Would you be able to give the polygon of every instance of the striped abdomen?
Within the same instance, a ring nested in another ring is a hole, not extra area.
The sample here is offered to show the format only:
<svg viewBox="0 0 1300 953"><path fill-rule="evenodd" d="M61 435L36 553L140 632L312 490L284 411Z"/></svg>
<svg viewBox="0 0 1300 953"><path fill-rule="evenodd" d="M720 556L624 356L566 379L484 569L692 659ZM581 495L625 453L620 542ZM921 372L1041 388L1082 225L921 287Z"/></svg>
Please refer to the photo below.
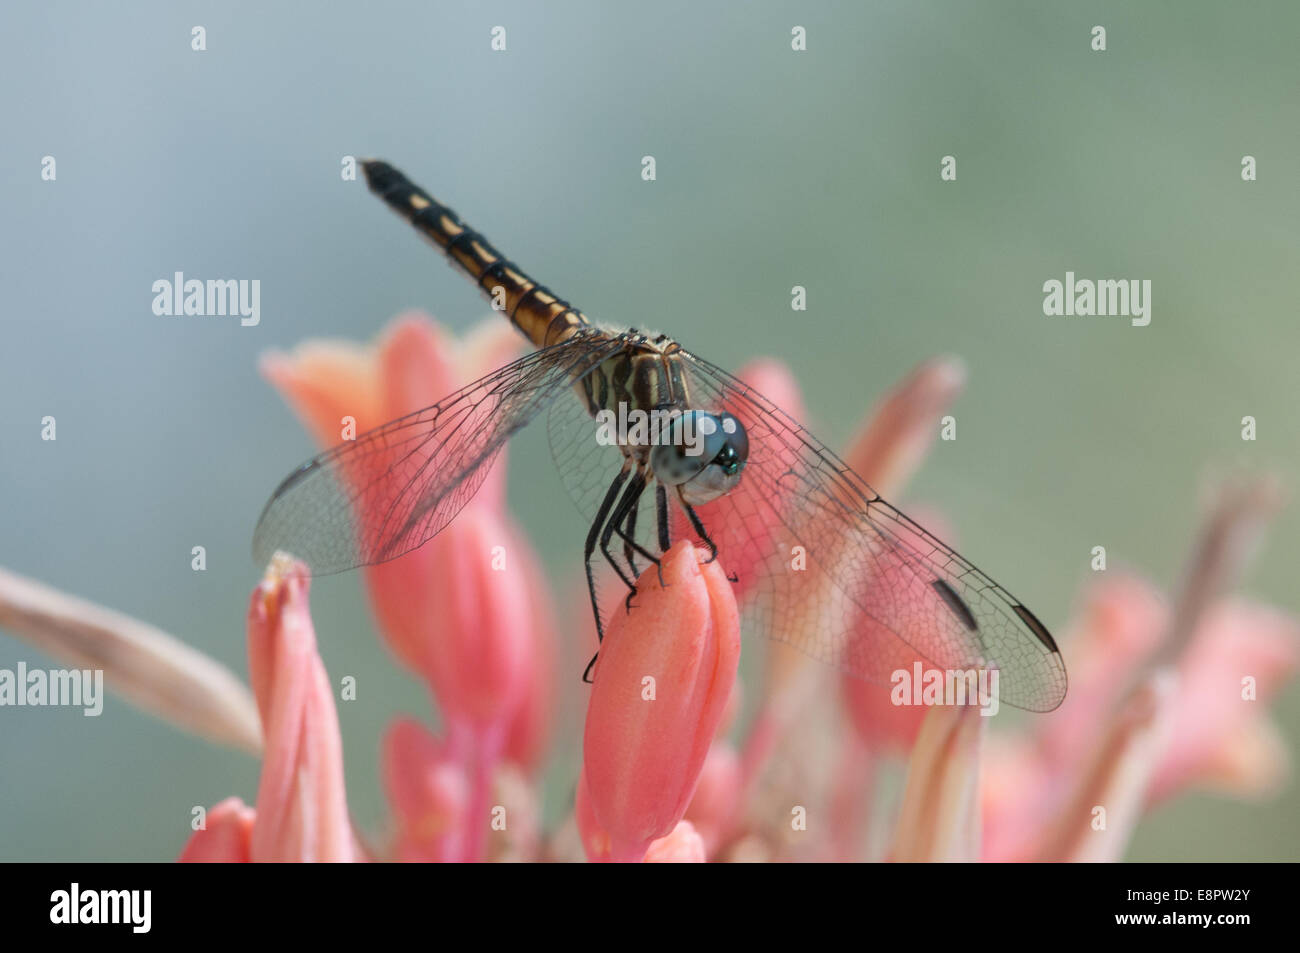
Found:
<svg viewBox="0 0 1300 953"><path fill-rule="evenodd" d="M530 278L513 263L500 254L480 233L462 223L456 213L430 196L398 170L382 161L366 160L362 164L370 189L436 245L491 298L501 300L509 320L538 348L564 341L580 327L591 325L586 316Z"/></svg>

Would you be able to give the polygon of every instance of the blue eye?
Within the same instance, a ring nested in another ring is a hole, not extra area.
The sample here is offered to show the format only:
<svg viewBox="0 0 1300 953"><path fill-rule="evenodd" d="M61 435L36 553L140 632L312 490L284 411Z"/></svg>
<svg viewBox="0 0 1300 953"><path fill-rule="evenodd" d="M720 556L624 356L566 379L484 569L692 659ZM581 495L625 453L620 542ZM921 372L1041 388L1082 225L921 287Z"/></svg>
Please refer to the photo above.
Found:
<svg viewBox="0 0 1300 953"><path fill-rule="evenodd" d="M667 431L669 441L656 447L652 454L651 463L656 476L662 482L669 485L693 484L691 495L697 499L715 498L733 487L748 457L749 448L748 437L742 425L733 415L725 412L715 414L699 410L691 410L678 417Z"/></svg>
<svg viewBox="0 0 1300 953"><path fill-rule="evenodd" d="M714 460L729 476L741 470L747 461L749 450L748 435L738 419L726 412L719 415L721 429L726 438L726 444Z"/></svg>

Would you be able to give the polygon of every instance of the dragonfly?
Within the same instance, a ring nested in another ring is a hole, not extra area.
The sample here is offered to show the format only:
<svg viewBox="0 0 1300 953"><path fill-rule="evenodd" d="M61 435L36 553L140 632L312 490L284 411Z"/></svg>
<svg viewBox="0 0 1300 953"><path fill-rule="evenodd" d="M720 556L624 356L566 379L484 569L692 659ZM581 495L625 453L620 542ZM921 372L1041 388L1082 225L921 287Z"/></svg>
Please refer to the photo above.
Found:
<svg viewBox="0 0 1300 953"><path fill-rule="evenodd" d="M547 411L550 448L564 485L587 523L583 560L599 639L613 610L634 611L640 568L658 564L675 540L690 539L727 571L742 609L742 628L788 644L848 674L879 683L919 661L951 671L997 670L999 700L1030 711L1051 711L1063 702L1068 682L1061 654L1046 626L1004 587L888 502L810 432L744 382L661 333L600 325L532 278L448 208L383 160L363 161L368 187L482 289L535 349L427 408L385 423L306 461L284 479L265 506L254 533L254 556L264 565L278 549L304 560L316 576L389 561L420 547L448 525L475 494L511 436ZM595 569L602 561L614 570L614 588L597 584Z"/></svg>

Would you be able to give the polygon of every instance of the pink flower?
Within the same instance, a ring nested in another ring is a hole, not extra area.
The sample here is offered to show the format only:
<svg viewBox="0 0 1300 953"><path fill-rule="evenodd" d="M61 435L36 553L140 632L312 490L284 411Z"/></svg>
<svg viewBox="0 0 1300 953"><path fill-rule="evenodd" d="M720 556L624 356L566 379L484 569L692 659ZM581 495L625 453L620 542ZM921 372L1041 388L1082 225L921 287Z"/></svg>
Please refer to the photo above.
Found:
<svg viewBox="0 0 1300 953"><path fill-rule="evenodd" d="M741 757L724 737L740 706L737 599L746 597L763 543L720 527L734 563L679 542L663 559L664 586L653 567L641 577L635 611L615 613L594 672L572 823L542 833L532 782L556 708L550 684L555 649L542 573L502 508L499 472L437 542L366 576L388 645L435 691L445 717L438 737L412 719L396 720L382 740L382 774L391 809L391 858L400 860L569 859L644 861L851 859L884 855L896 860L1119 860L1149 807L1191 788L1254 799L1275 791L1289 764L1267 706L1300 665L1300 623L1291 615L1237 598L1224 598L1269 506L1261 486L1221 494L1175 601L1136 577L1110 572L1088 587L1083 609L1060 641L1071 668L1071 694L1057 712L989 725L976 707L895 707L885 687L839 677L776 644L768 654L764 681L748 686L757 708ZM156 628L0 570L0 623L69 665L104 668L112 690L180 727L264 756L255 808L232 796L213 806L180 855L185 861L344 860L365 858L348 820L336 709L309 615L306 568L280 555L253 594L247 622L251 691L220 666ZM356 416L359 430L444 395L467 369L499 363L493 333L458 351L425 321L407 318L372 351L318 343L266 367L325 443L335 443L341 415ZM962 377L958 364L937 360L921 367L890 393L846 457L888 498L918 463ZM789 408L799 399L789 374L772 362L750 368L751 382ZM911 651L861 617L855 637L893 648L885 660L907 668ZM901 801L884 781L893 754L908 756ZM590 624L583 591L570 630L580 644ZM735 506L759 508L742 481ZM739 585L724 575L739 566Z"/></svg>
<svg viewBox="0 0 1300 953"><path fill-rule="evenodd" d="M1165 668L1150 673L1125 698L1115 712L1102 726L1101 734L1087 750L1080 753L1081 770L1063 798L1054 805L1042 830L1038 831L1029 851L1015 859L1053 861L1112 862L1121 860L1139 820L1156 765L1169 743L1174 699L1178 690L1176 676Z"/></svg>
<svg viewBox="0 0 1300 953"><path fill-rule="evenodd" d="M492 780L499 762L507 753L536 765L546 734L542 722L550 708L550 660L539 657L551 649L549 607L531 549L504 512L504 462L498 459L477 493L438 535L408 555L365 569L373 606L388 643L401 660L427 680L447 720L447 755L459 761L470 781L469 836L460 859L477 860L483 857ZM431 405L513 357L520 346L509 326L495 318L458 345L428 319L410 314L395 321L373 349L330 343L308 343L289 356L269 355L263 362L264 373L280 388L324 446L339 443L343 418L355 417L357 433ZM355 464L366 470L347 474L353 482L367 481L389 463L382 454Z"/></svg>
<svg viewBox="0 0 1300 953"><path fill-rule="evenodd" d="M437 570L423 581L423 599L433 612L425 624L428 635L423 639L424 671L448 717L478 725L495 725L501 731L523 699L526 684L534 675L533 599L529 590L532 580L524 570L509 565L527 546L498 514L487 508L469 506L451 524L424 546Z"/></svg>
<svg viewBox="0 0 1300 953"><path fill-rule="evenodd" d="M1065 770L1077 763L1079 751L1095 736L1097 727L1128 687L1134 670L1157 649L1169 625L1170 615L1166 598L1145 580L1117 571L1102 577L1087 588L1080 617L1071 624L1064 637L1069 646L1071 687L1062 708L1038 721L1037 727L1043 736L1042 748L1045 756L1052 760L1053 769Z"/></svg>
<svg viewBox="0 0 1300 953"><path fill-rule="evenodd" d="M413 719L399 719L390 726L384 740L381 769L394 817L396 860L408 862L437 862L455 860L464 854L463 834L469 801L470 782L463 767L457 759L447 756L446 747Z"/></svg>
<svg viewBox="0 0 1300 953"><path fill-rule="evenodd" d="M1182 683L1173 714L1172 743L1158 765L1148 797L1151 802L1163 801L1181 789L1192 787L1244 797L1257 797L1276 791L1287 771L1288 757L1278 731L1267 715L1267 704L1300 667L1300 622L1276 609L1234 598L1212 607L1178 669Z"/></svg>
<svg viewBox="0 0 1300 953"><path fill-rule="evenodd" d="M682 541L662 556L663 587L653 566L638 579L637 609L613 617L596 663L584 737L584 773L594 819L610 839L609 857L616 861L641 861L652 841L669 834L684 815L730 695L739 660L739 621L732 587L718 561L708 562L708 554Z"/></svg>
<svg viewBox="0 0 1300 953"><path fill-rule="evenodd" d="M1272 485L1266 481L1222 487L1192 560L1180 599L1171 612L1153 587L1128 575L1110 578L1092 587L1081 621L1064 643L1074 666L1071 694L1056 712L1037 720L1029 737L1005 742L992 752L991 783L983 793L987 859L1112 860L1120 859L1143 809L1183 788L1199 786L1247 797L1267 793L1286 769L1284 752L1266 715L1265 701L1294 672L1300 657L1300 624L1277 611L1236 600L1214 604L1213 595L1230 584L1252 539L1275 504Z"/></svg>
<svg viewBox="0 0 1300 953"><path fill-rule="evenodd" d="M863 424L844 455L845 461L860 476L887 499L895 497L921 463L938 433L942 415L964 388L966 374L963 364L954 357L938 357L925 362L915 368L880 400L865 417Z"/></svg>
<svg viewBox="0 0 1300 953"><path fill-rule="evenodd" d="M368 348L339 342L307 342L288 355L268 354L262 361L262 370L296 409L323 448L344 440L344 418L354 419L354 435L438 402L466 383L512 357L519 347L510 326L497 320L483 325L459 346L425 316L410 313L395 320L376 345ZM500 459L460 516L430 543L402 557L366 569L372 603L390 647L407 664L452 697L440 701L475 721L482 717L480 693L464 713L455 707L461 697L448 685L444 666L449 640L466 641L499 635L510 642L517 637L480 624L478 618L448 618L440 594L429 592L433 580L463 571L472 574L477 592L489 598L494 581L510 580L512 609L519 611L519 566L511 567L511 553L523 545L503 515L504 459ZM517 673L509 665L484 672L478 688L497 675L505 681L491 689L504 697L517 690ZM492 570L493 546L505 546L506 571ZM516 646L493 645L480 650L491 656L503 656ZM361 471L348 476L354 482L366 481L375 474ZM460 603L472 613L480 595ZM382 454L368 465L386 467Z"/></svg>
<svg viewBox="0 0 1300 953"><path fill-rule="evenodd" d="M341 742L331 686L317 650L307 599L309 579L301 563L276 562L251 598L248 619L250 681L261 712L266 748L256 804L256 816L249 853L254 861L348 861L357 859L346 803Z"/></svg>
<svg viewBox="0 0 1300 953"><path fill-rule="evenodd" d="M545 576L531 547L524 543L512 547L513 557L520 565L525 583L532 637L528 653L531 666L530 676L526 678L507 728L503 748L503 757L531 775L540 770L551 734L556 705L554 698L558 647L554 621L555 615ZM522 536L515 530L516 539L522 542Z"/></svg>
<svg viewBox="0 0 1300 953"><path fill-rule="evenodd" d="M180 856L182 860L261 861L349 861L361 859L347 812L341 742L330 682L318 654L307 598L309 580L303 565L278 557L253 593L248 614L248 643L250 678L262 722L265 750L255 811L234 797L220 803L209 812L210 825L192 837Z"/></svg>

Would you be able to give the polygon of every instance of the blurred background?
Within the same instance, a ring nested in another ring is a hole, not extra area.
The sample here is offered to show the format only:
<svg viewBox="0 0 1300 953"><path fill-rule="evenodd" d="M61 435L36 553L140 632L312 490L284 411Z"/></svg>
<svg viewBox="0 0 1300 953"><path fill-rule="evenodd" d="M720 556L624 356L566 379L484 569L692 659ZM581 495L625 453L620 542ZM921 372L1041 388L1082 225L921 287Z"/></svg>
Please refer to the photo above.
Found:
<svg viewBox="0 0 1300 953"><path fill-rule="evenodd" d="M339 179L342 156L382 155L404 169L537 277L599 321L660 328L723 367L768 354L785 359L803 385L811 429L841 448L874 400L921 359L959 354L971 376L957 408L958 440L938 443L906 496L941 508L966 552L1059 629L1075 608L1094 545L1167 588L1179 580L1210 477L1237 468L1278 473L1294 495L1300 460L1296 375L1300 62L1293 51L1300 9L1282 1L1241 8L1212 3L893 3L608 5L592 2L372 4L329 12L310 4L6 4L0 18L0 216L0 565L157 624L245 675L243 613L259 572L249 555L252 526L271 489L314 447L257 368L258 355L317 335L370 341L396 313L418 306L459 330L491 313L485 301L357 183ZM0 709L0 859L172 859L186 840L191 806L256 795L257 762L179 732L111 697L99 719L60 709ZM383 829L377 738L397 712L429 719L428 697L376 640L357 574L316 581L311 599L329 674L358 676L359 700L340 707L351 810L364 830ZM1295 785L1262 806L1189 795L1156 810L1140 827L1130 859L1298 859L1300 797ZM558 593L572 592L585 527L574 520L539 427L521 436L511 456L511 507L546 560ZM261 279L261 321L153 315L151 283L178 270L188 277ZM1150 279L1153 319L1044 317L1042 284L1071 270L1079 276ZM1295 612L1300 505L1291 502L1242 583L1245 593ZM1293 686L1275 711L1290 748L1300 743L1300 694ZM571 792L574 737L552 775L548 813ZM0 632L0 668L52 663ZM808 311L790 311L790 288L807 287ZM957 181L940 182L942 156L957 157ZM1257 157L1258 182L1241 181L1242 156ZM807 52L790 51L793 25L807 28ZM207 572L190 570L193 545L207 547ZM1107 52L1089 49L1094 24L1107 28ZM1258 441L1241 441L1242 416L1258 419ZM57 442L39 439L43 416L57 417ZM489 49L494 25L506 26L507 52ZM657 158L657 181L641 180L641 156ZM57 181L40 179L44 155L57 158ZM191 51L193 26L206 28L207 51ZM580 665L565 684L580 699Z"/></svg>

